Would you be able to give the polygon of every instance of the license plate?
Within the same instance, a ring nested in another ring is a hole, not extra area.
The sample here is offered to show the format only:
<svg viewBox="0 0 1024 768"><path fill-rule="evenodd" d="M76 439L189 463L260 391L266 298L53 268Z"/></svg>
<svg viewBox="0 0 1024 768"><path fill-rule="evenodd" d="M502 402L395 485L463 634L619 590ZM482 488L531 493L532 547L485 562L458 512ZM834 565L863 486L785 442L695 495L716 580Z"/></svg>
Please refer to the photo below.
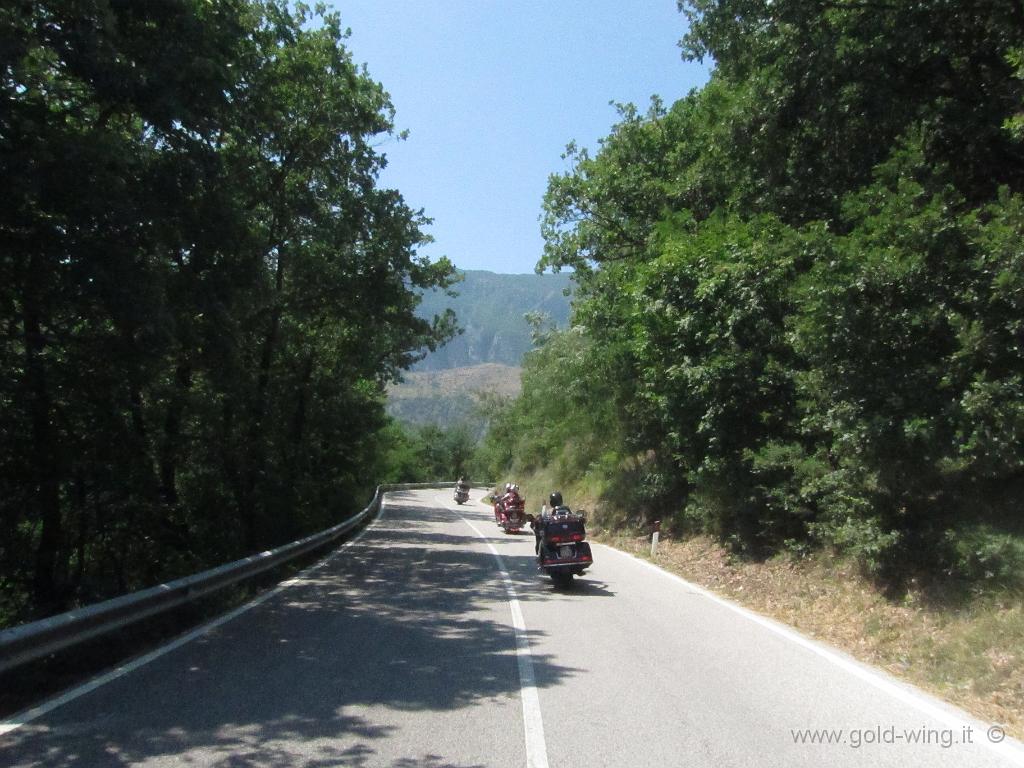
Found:
<svg viewBox="0 0 1024 768"><path fill-rule="evenodd" d="M570 558L573 554L573 546L561 546L559 549L559 555L560 559Z"/></svg>

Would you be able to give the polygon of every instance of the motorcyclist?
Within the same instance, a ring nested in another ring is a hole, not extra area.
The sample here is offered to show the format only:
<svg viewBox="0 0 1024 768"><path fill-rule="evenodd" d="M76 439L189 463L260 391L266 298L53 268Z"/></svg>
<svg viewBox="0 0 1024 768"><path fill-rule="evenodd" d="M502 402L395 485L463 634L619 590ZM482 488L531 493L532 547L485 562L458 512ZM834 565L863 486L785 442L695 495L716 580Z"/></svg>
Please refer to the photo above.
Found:
<svg viewBox="0 0 1024 768"><path fill-rule="evenodd" d="M504 513L504 504L512 487L512 483L506 483L503 491L500 490L496 491L493 497L494 503L494 509L495 521L500 525L502 516Z"/></svg>
<svg viewBox="0 0 1024 768"><path fill-rule="evenodd" d="M518 499L518 492L519 488L517 484L507 483L505 487L505 492L501 498L500 502L503 508L509 502Z"/></svg>
<svg viewBox="0 0 1024 768"><path fill-rule="evenodd" d="M549 496L547 505L542 506L541 513L539 517L531 524L534 530L535 536L535 552L539 557L540 554L544 531L545 527L552 518L569 514L570 510L564 503L562 494L558 491L553 491Z"/></svg>
<svg viewBox="0 0 1024 768"><path fill-rule="evenodd" d="M461 504L469 500L469 486L464 477L465 476L459 476L454 489L454 495L456 503Z"/></svg>
<svg viewBox="0 0 1024 768"><path fill-rule="evenodd" d="M549 514L552 516L559 514L565 514L569 512L569 508L564 505L562 494L557 491L555 491L550 494L549 498L550 510Z"/></svg>
<svg viewBox="0 0 1024 768"><path fill-rule="evenodd" d="M512 483L507 483L505 487L505 492L502 496L499 502L500 508L503 514L507 513L510 509L510 505L514 505L519 499L519 485Z"/></svg>

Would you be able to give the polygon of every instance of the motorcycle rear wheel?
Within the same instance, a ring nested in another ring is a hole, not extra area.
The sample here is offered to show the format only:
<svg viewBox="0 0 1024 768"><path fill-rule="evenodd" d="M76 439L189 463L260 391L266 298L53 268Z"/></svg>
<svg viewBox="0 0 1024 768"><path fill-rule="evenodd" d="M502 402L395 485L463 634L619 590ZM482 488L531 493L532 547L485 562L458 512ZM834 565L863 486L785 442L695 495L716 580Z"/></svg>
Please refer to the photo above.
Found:
<svg viewBox="0 0 1024 768"><path fill-rule="evenodd" d="M568 587L572 585L573 579L573 575L571 572L559 571L551 571L549 574L555 585L559 587Z"/></svg>

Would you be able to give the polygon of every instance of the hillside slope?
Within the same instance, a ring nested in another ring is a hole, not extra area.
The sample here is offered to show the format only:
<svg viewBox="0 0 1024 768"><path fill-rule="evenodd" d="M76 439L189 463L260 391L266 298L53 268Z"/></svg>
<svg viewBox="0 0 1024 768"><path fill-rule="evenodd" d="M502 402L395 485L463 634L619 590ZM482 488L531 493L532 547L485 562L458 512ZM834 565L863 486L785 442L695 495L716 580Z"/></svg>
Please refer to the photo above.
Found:
<svg viewBox="0 0 1024 768"><path fill-rule="evenodd" d="M405 423L450 425L464 422L475 431L486 422L486 417L479 409L479 393L495 394L505 397L515 397L520 391L521 368L492 363L435 371L410 372L405 375L404 381L389 387L388 411L395 418Z"/></svg>
<svg viewBox="0 0 1024 768"><path fill-rule="evenodd" d="M520 365L524 354L531 349L531 329L524 316L528 312L540 312L548 315L557 327L567 326L570 309L570 298L564 294L571 286L571 275L567 273L538 275L534 274L511 275L471 270L463 273L465 279L454 288L459 295L453 298L436 291L425 295L417 314L423 317L430 317L450 307L455 311L463 333L416 365L413 371L435 371L491 363L516 367Z"/></svg>

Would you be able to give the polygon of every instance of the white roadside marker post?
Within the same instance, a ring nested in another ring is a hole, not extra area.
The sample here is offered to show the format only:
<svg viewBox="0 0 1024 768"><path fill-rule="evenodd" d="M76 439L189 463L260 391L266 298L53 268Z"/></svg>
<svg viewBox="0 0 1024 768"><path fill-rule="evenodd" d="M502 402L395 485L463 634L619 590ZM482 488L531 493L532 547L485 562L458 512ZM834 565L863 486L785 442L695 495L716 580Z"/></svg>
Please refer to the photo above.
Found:
<svg viewBox="0 0 1024 768"><path fill-rule="evenodd" d="M654 521L654 530L652 534L650 556L652 558L656 557L658 544L660 535L660 521Z"/></svg>

